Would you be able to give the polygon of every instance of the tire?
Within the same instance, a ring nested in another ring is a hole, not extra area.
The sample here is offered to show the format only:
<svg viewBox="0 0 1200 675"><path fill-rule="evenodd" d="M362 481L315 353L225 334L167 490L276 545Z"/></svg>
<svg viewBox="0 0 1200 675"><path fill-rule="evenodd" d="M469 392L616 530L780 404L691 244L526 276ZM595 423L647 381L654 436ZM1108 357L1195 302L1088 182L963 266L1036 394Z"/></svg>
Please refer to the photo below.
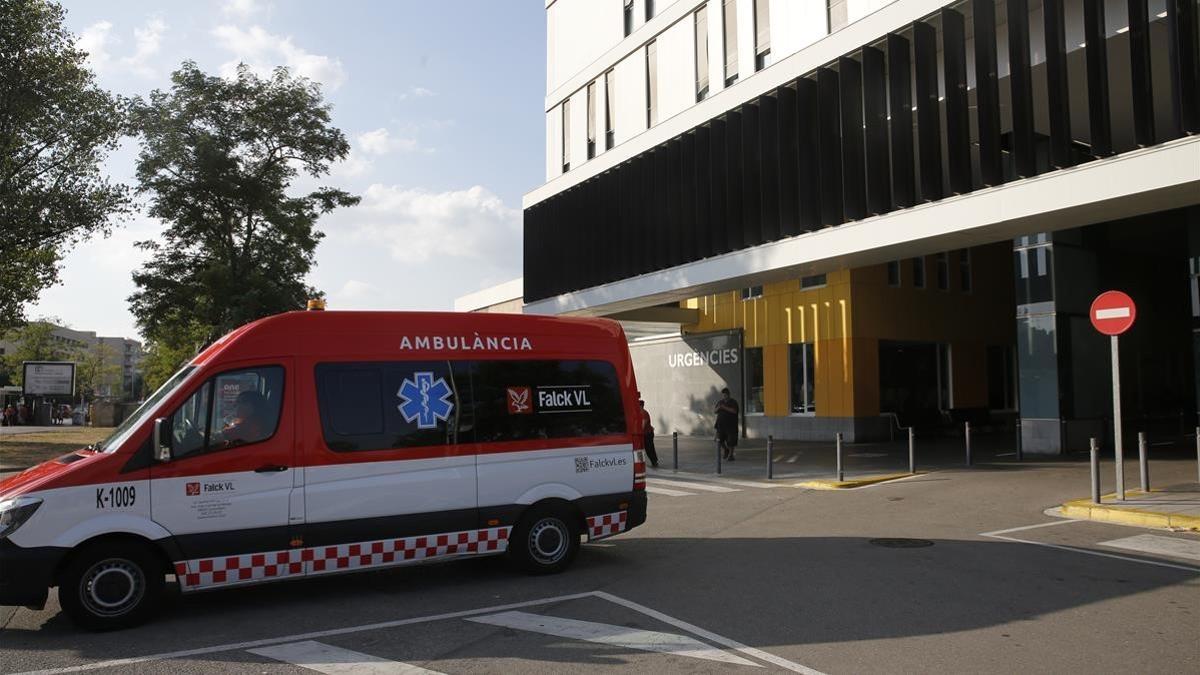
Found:
<svg viewBox="0 0 1200 675"><path fill-rule="evenodd" d="M155 552L145 545L129 542L101 542L82 549L70 559L61 577L58 594L61 607L77 625L90 630L114 630L139 625L155 614L162 600L165 586L165 574L161 562Z"/></svg>
<svg viewBox="0 0 1200 675"><path fill-rule="evenodd" d="M563 571L572 563L580 548L580 532L572 513L565 506L539 505L531 508L522 518L513 531L508 543L509 558L527 573L540 575L553 574Z"/></svg>

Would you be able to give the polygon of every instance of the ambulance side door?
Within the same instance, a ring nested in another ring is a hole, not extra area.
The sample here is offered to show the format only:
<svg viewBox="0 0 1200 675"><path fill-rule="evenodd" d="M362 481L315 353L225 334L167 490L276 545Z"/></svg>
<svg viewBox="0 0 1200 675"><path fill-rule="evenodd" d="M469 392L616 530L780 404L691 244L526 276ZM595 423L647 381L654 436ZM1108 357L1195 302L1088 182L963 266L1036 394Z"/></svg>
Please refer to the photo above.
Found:
<svg viewBox="0 0 1200 675"><path fill-rule="evenodd" d="M234 364L205 380L164 422L170 433L171 459L151 466L153 519L173 534L187 559L194 560L287 550L294 533L289 521L293 489L293 474L297 471L294 445L295 409L291 359L272 359L264 362Z"/></svg>

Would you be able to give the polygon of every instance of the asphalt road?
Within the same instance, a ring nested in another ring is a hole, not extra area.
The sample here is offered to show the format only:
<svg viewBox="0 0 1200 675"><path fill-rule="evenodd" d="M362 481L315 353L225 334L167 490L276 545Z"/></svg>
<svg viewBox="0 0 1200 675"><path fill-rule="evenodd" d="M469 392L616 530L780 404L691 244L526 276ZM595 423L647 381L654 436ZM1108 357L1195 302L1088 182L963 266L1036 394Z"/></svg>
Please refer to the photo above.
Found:
<svg viewBox="0 0 1200 675"><path fill-rule="evenodd" d="M1187 557L1200 546L1200 536L1057 519L1042 512L1066 498L1086 494L1086 465L1040 463L942 471L864 489L836 492L808 491L784 483L764 489L742 479L683 478L661 471L651 479L650 521L632 532L584 548L573 569L553 577L524 577L492 558L173 598L156 623L108 635L79 632L51 605L41 612L0 607L0 673L84 667L104 672L421 672L399 664L445 673L634 671L701 672L801 670L830 673L1021 672L1200 672L1200 560ZM1189 477L1195 466L1182 462L1155 467L1164 484ZM890 548L871 543L874 538L916 538L933 544L917 548ZM1113 542L1150 535L1148 551L1114 546Z"/></svg>

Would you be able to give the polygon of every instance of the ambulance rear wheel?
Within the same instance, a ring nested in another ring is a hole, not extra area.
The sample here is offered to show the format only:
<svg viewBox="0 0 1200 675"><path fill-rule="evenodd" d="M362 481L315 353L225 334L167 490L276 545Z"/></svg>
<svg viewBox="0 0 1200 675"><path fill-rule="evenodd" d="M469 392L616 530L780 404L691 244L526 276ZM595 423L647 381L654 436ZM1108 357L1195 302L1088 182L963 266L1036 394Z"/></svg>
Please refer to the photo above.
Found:
<svg viewBox="0 0 1200 675"><path fill-rule="evenodd" d="M155 613L161 601L165 585L165 577L160 560L147 546L124 542L101 542L79 551L68 563L61 578L58 593L61 607L76 624L91 630L111 630L130 627L143 623Z"/></svg>
<svg viewBox="0 0 1200 675"><path fill-rule="evenodd" d="M534 574L551 574L560 572L570 565L578 552L580 545L580 534L567 508L548 505L534 507L525 515L514 529L508 543L509 554L513 561L526 572Z"/></svg>

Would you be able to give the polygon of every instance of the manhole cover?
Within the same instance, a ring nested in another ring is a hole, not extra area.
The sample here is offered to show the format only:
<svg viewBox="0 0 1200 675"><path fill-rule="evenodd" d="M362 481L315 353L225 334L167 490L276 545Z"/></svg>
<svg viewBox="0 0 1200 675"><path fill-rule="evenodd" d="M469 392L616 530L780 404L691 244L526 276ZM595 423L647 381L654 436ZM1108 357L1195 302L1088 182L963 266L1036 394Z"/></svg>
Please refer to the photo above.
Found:
<svg viewBox="0 0 1200 675"><path fill-rule="evenodd" d="M869 544L889 548L917 548L933 546L933 541L922 539L900 538L877 538L869 540Z"/></svg>

